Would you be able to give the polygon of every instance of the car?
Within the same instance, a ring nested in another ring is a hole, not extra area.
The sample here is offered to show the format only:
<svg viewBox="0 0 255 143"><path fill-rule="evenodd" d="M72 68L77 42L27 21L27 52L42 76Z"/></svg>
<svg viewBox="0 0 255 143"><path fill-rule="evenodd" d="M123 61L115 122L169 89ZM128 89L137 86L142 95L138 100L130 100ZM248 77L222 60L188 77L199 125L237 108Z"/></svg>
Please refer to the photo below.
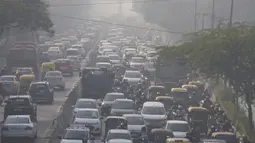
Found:
<svg viewBox="0 0 255 143"><path fill-rule="evenodd" d="M54 92L53 87L52 89L49 83L50 82L43 81L41 82L35 82L31 83L30 87L28 91L29 94L34 102L45 102L45 101L50 104L52 104L54 101Z"/></svg>
<svg viewBox="0 0 255 143"><path fill-rule="evenodd" d="M63 57L63 53L62 53L60 48L58 47L50 47L47 52L51 60L52 59L53 60L58 59Z"/></svg>
<svg viewBox="0 0 255 143"><path fill-rule="evenodd" d="M6 142L8 139L19 138L28 138L32 143L37 137L37 132L38 130L37 123L32 121L29 115L9 115L5 120L3 123L1 131L1 139L2 143Z"/></svg>
<svg viewBox="0 0 255 143"><path fill-rule="evenodd" d="M161 128L165 126L167 121L167 115L163 104L159 102L154 102L148 101L144 103L141 111L141 115L143 116L146 126L149 126L157 128Z"/></svg>
<svg viewBox="0 0 255 143"><path fill-rule="evenodd" d="M112 139L107 142L109 143L133 143L133 141L132 140L122 139Z"/></svg>
<svg viewBox="0 0 255 143"><path fill-rule="evenodd" d="M70 48L66 50L66 56L75 56L79 57L79 60L83 59L82 58L82 53L80 53L80 51L78 49L74 48Z"/></svg>
<svg viewBox="0 0 255 143"><path fill-rule="evenodd" d="M177 120L170 120L168 121L167 122L167 123L165 127L165 129L172 131L174 135L174 137L179 138L185 138L187 134L190 130L189 125L187 121Z"/></svg>
<svg viewBox="0 0 255 143"><path fill-rule="evenodd" d="M74 118L74 122L72 123L77 124L83 124L88 125L93 127L93 130L92 128L91 133L99 135L101 131L101 125L99 113L98 109L92 109L87 108L83 109L78 109Z"/></svg>
<svg viewBox="0 0 255 143"><path fill-rule="evenodd" d="M28 67L24 67L20 68L17 68L15 75L16 75L19 80L19 77L25 74L34 74L33 69L34 68Z"/></svg>
<svg viewBox="0 0 255 143"><path fill-rule="evenodd" d="M140 140L141 136L141 131L142 129L145 125L145 123L142 115L140 114L124 114L123 116L127 121L128 126L128 130L129 130L134 141L135 140Z"/></svg>
<svg viewBox="0 0 255 143"><path fill-rule="evenodd" d="M56 70L61 71L62 74L70 74L68 75L73 76L74 72L74 70L71 60L67 59L59 59L55 61Z"/></svg>
<svg viewBox="0 0 255 143"><path fill-rule="evenodd" d="M81 52L81 56L84 57L85 57L85 51L82 44L75 44L77 45L72 45L73 50L74 49L78 49L79 51L80 54Z"/></svg>
<svg viewBox="0 0 255 143"><path fill-rule="evenodd" d="M73 114L75 117L75 115L79 109L86 109L84 108L93 109L98 109L99 107L98 108L97 101L95 99L85 98L81 98L77 100L75 105L74 106Z"/></svg>
<svg viewBox="0 0 255 143"><path fill-rule="evenodd" d="M113 129L109 130L105 139L105 142L108 143L112 140L118 139L127 140L131 141L132 143L132 138L130 132L128 130L120 129Z"/></svg>
<svg viewBox="0 0 255 143"><path fill-rule="evenodd" d="M111 63L116 64L121 64L121 60L120 56L119 56L116 54L110 54L112 55L108 55L110 59Z"/></svg>
<svg viewBox="0 0 255 143"><path fill-rule="evenodd" d="M111 93L107 93L104 98L102 104L102 106L105 106L110 105L111 106L116 99L125 99L124 94L124 93L113 92Z"/></svg>
<svg viewBox="0 0 255 143"><path fill-rule="evenodd" d="M18 91L19 86L19 82L16 76L14 75L5 75L0 77L0 82L5 90L6 90L7 93L10 94L16 95Z"/></svg>
<svg viewBox="0 0 255 143"><path fill-rule="evenodd" d="M144 64L144 58L142 57L132 57L130 62L130 66L135 68L139 68L143 66Z"/></svg>
<svg viewBox="0 0 255 143"><path fill-rule="evenodd" d="M79 57L77 56L67 56L67 59L70 59L72 61L72 65L75 71L76 70L80 70L81 66Z"/></svg>
<svg viewBox="0 0 255 143"><path fill-rule="evenodd" d="M79 41L77 37L75 36L69 36L68 39L71 43L73 45L78 43Z"/></svg>
<svg viewBox="0 0 255 143"><path fill-rule="evenodd" d="M57 87L58 88L62 89L63 91L65 88L65 84L66 86L64 79L64 78L61 72L59 71L48 71L45 75L44 80L49 82L50 86L53 88Z"/></svg>
<svg viewBox="0 0 255 143"><path fill-rule="evenodd" d="M203 142L201 143L226 143L226 141L225 140L215 139L205 139L201 141Z"/></svg>
<svg viewBox="0 0 255 143"><path fill-rule="evenodd" d="M126 70L125 75L124 73L123 81L125 78L130 85L135 85L139 83L142 79L142 75L140 71Z"/></svg>
<svg viewBox="0 0 255 143"><path fill-rule="evenodd" d="M93 142L95 139L90 133L90 129L87 127L83 125L71 125L70 127L66 128L62 137L61 136L61 141L59 142L64 143L85 143L83 142L89 143Z"/></svg>
<svg viewBox="0 0 255 143"><path fill-rule="evenodd" d="M110 64L112 63L104 62L97 62L96 65L97 68L102 68L106 69L111 70L112 65Z"/></svg>
<svg viewBox="0 0 255 143"><path fill-rule="evenodd" d="M5 100L6 104L4 108L4 119L5 119L10 115L30 115L32 121L36 121L37 119L37 107L34 103L31 96L29 95L12 95L6 101Z"/></svg>
<svg viewBox="0 0 255 143"><path fill-rule="evenodd" d="M96 61L97 62L102 62L111 63L109 56L97 56Z"/></svg>
<svg viewBox="0 0 255 143"><path fill-rule="evenodd" d="M111 110L111 115L114 116L122 116L124 114L132 114L136 112L135 108L135 104L133 100L129 99L117 99L113 102Z"/></svg>

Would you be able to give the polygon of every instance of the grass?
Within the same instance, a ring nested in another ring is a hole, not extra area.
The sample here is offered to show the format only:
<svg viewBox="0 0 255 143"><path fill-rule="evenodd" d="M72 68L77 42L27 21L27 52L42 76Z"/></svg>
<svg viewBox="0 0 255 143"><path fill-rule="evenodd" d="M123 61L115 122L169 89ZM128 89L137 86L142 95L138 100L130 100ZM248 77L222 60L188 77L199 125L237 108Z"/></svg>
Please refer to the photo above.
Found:
<svg viewBox="0 0 255 143"><path fill-rule="evenodd" d="M218 83L214 88L214 93L216 97L216 99L221 105L225 111L229 119L231 119L233 123L236 128L237 132L238 132L237 135L247 135L250 141L255 142L255 130L251 130L249 125L248 118L246 115L244 110L239 108L235 104L233 98L235 96L231 89L226 87L223 83Z"/></svg>

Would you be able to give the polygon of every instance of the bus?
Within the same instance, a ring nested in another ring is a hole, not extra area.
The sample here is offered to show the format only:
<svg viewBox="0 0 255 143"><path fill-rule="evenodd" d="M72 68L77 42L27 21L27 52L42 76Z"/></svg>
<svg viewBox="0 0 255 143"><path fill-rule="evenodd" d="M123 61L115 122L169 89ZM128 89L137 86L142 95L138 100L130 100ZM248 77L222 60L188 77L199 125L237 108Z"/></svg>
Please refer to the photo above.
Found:
<svg viewBox="0 0 255 143"><path fill-rule="evenodd" d="M35 74L36 79L39 80L40 80L40 65L38 49L36 43L30 42L18 42L14 44L14 45L9 51L9 53L7 57L7 62L6 60L8 70L12 73L15 73L17 69L17 68L24 67L32 67Z"/></svg>

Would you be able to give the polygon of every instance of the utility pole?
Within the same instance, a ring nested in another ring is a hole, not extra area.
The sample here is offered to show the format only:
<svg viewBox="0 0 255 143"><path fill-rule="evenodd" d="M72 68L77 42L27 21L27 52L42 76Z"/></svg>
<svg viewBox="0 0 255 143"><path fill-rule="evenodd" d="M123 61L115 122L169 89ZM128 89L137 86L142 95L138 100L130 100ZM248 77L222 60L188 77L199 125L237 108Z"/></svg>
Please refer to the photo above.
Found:
<svg viewBox="0 0 255 143"><path fill-rule="evenodd" d="M229 28L231 28L232 27L233 15L234 4L234 0L231 0L231 4L230 15L229 24Z"/></svg>
<svg viewBox="0 0 255 143"><path fill-rule="evenodd" d="M195 11L194 16L194 31L198 30L197 29L197 0L195 0L195 4L194 13Z"/></svg>
<svg viewBox="0 0 255 143"><path fill-rule="evenodd" d="M212 21L211 25L212 23L211 28L214 28L215 20L215 0L212 0L212 18L211 23Z"/></svg>
<svg viewBox="0 0 255 143"><path fill-rule="evenodd" d="M206 13L202 13L202 32L204 29L205 22L204 24L205 17L207 14Z"/></svg>

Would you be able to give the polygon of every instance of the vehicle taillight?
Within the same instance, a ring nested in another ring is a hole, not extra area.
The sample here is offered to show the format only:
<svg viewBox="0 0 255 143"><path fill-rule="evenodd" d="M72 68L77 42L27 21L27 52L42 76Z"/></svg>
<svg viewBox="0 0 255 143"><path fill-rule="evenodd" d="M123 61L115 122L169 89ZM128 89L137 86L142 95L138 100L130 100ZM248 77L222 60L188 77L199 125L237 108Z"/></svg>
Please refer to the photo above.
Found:
<svg viewBox="0 0 255 143"><path fill-rule="evenodd" d="M30 127L26 127L25 130L32 130L32 128Z"/></svg>
<svg viewBox="0 0 255 143"><path fill-rule="evenodd" d="M17 83L15 82L13 82L13 85L17 85Z"/></svg>
<svg viewBox="0 0 255 143"><path fill-rule="evenodd" d="M69 64L68 67L72 67L72 64Z"/></svg>
<svg viewBox="0 0 255 143"><path fill-rule="evenodd" d="M9 128L5 126L1 129L7 131L8 129Z"/></svg>

